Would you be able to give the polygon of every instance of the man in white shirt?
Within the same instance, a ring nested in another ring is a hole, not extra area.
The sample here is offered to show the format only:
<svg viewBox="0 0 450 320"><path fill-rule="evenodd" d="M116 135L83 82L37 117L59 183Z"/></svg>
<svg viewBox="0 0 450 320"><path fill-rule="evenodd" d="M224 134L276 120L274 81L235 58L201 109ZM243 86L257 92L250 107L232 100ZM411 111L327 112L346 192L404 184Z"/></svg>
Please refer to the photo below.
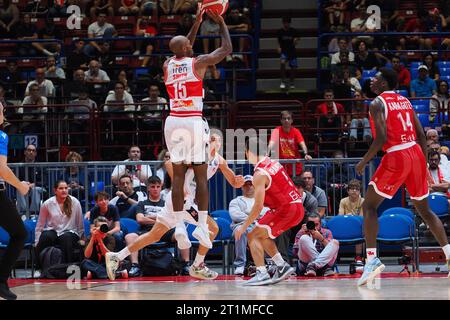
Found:
<svg viewBox="0 0 450 320"><path fill-rule="evenodd" d="M341 62L340 57L340 52L343 51L347 52L348 50L348 61L350 62L354 62L354 53L348 49L348 43L346 38L341 37L339 38L338 39L338 43L339 51L338 51L331 56L331 64L337 64Z"/></svg>
<svg viewBox="0 0 450 320"><path fill-rule="evenodd" d="M64 70L56 65L56 60L54 56L48 56L46 62L46 68L45 75L47 78L66 79L65 73Z"/></svg>
<svg viewBox="0 0 450 320"><path fill-rule="evenodd" d="M114 91L110 91L105 101L104 112L108 112L125 111L125 112L134 111L135 109L134 101L132 95L125 90L125 85L121 82L116 82L114 89ZM108 106L107 104L108 102L117 104L122 103L124 105L112 105ZM131 118L133 114L129 114Z"/></svg>
<svg viewBox="0 0 450 320"><path fill-rule="evenodd" d="M151 84L148 88L149 97L144 98L141 102L149 103L138 106L138 111L151 111L147 113L140 113L139 116L143 118L143 123L149 126L161 125L161 112L157 112L163 110L165 105L167 105L167 101L165 98L158 96L160 95L160 91L157 85Z"/></svg>
<svg viewBox="0 0 450 320"><path fill-rule="evenodd" d="M25 91L25 95L30 95L30 86L33 84L37 84L39 87L41 96L46 97L54 97L55 95L55 88L51 80L45 79L45 70L42 68L37 68L35 71L36 76L35 80L29 82L27 86Z"/></svg>
<svg viewBox="0 0 450 320"><path fill-rule="evenodd" d="M100 13L97 17L97 21L93 23L88 26L88 38L109 38L117 36L117 32L112 24L106 22L106 13ZM93 57L102 52L102 48L94 41L90 41L83 49L84 53L89 57Z"/></svg>
<svg viewBox="0 0 450 320"><path fill-rule="evenodd" d="M117 185L119 181L119 178L125 174L131 175L133 182L133 189L140 189L143 185L144 189L148 178L152 176L152 171L149 165L128 165L119 165L115 167L111 176L112 182ZM124 160L124 162L131 161L141 161L141 151L139 146L131 146L128 152L128 159Z"/></svg>
<svg viewBox="0 0 450 320"><path fill-rule="evenodd" d="M229 205L229 211L232 221L231 227L234 232L247 218L254 204L254 194L253 177L247 174L244 178L244 184L242 187L243 196L239 196L231 201ZM253 229L254 225L253 223L242 236L240 239L235 242L235 258L234 262L235 270L235 275L243 275L244 273L246 262L247 242L247 234ZM261 213L260 216L264 214L269 208L264 208Z"/></svg>
<svg viewBox="0 0 450 320"><path fill-rule="evenodd" d="M94 84L94 86L99 85L106 84L110 82L110 79L108 75L105 71L100 69L100 65L98 61L94 60L91 60L89 64L89 70L85 71L85 79L86 83L90 84Z"/></svg>

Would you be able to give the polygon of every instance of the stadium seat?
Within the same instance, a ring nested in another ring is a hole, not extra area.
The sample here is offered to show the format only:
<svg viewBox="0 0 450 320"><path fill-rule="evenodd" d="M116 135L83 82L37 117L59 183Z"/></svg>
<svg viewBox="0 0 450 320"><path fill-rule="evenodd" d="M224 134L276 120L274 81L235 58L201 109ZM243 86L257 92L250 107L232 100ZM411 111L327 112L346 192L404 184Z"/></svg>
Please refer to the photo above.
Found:
<svg viewBox="0 0 450 320"><path fill-rule="evenodd" d="M415 216L414 215L411 211L411 210L401 207L395 207L388 209L382 213L382 217L384 215L392 215L390 214L403 215L407 216L410 218L414 221Z"/></svg>
<svg viewBox="0 0 450 320"><path fill-rule="evenodd" d="M417 115L420 122L423 128L424 127L428 127L432 126L432 125L429 120L429 116L428 114L424 114L422 113Z"/></svg>
<svg viewBox="0 0 450 320"><path fill-rule="evenodd" d="M408 91L406 90L396 90L396 94L397 93L405 97L409 97Z"/></svg>
<svg viewBox="0 0 450 320"><path fill-rule="evenodd" d="M450 82L450 75L441 75L440 78L442 80L447 80L445 81Z"/></svg>
<svg viewBox="0 0 450 320"><path fill-rule="evenodd" d="M124 234L134 233L138 231L139 229L139 225L135 220L128 218L121 218L120 220L121 230L122 230Z"/></svg>
<svg viewBox="0 0 450 320"><path fill-rule="evenodd" d="M362 226L363 226L362 219L358 217L350 215L338 215L330 219L327 223L327 228L332 232L334 239L338 240L341 245L350 245L357 244L365 242L364 241Z"/></svg>
<svg viewBox="0 0 450 320"><path fill-rule="evenodd" d="M128 57L120 56L116 56L115 59L115 64L118 65L128 65L129 63L129 59Z"/></svg>
<svg viewBox="0 0 450 320"><path fill-rule="evenodd" d="M438 61L437 64L439 68L450 68L450 61Z"/></svg>
<svg viewBox="0 0 450 320"><path fill-rule="evenodd" d="M362 78L365 79L371 78L375 76L377 72L377 70L363 70Z"/></svg>
<svg viewBox="0 0 450 320"><path fill-rule="evenodd" d="M6 230L1 227L0 228L0 248L6 248L8 246L10 238L8 232L7 234Z"/></svg>
<svg viewBox="0 0 450 320"><path fill-rule="evenodd" d="M87 238L91 237L90 236L90 221L86 219L83 219L84 226L85 236Z"/></svg>
<svg viewBox="0 0 450 320"><path fill-rule="evenodd" d="M428 113L429 111L429 101L419 100L412 100L411 102L415 111L419 113L424 113L424 112Z"/></svg>
<svg viewBox="0 0 450 320"><path fill-rule="evenodd" d="M232 222L229 211L227 210L217 210L210 213L213 218L219 217L224 219L230 222L230 223Z"/></svg>
<svg viewBox="0 0 450 320"><path fill-rule="evenodd" d="M450 76L450 66L442 68L439 69L440 73L441 78L443 76Z"/></svg>
<svg viewBox="0 0 450 320"><path fill-rule="evenodd" d="M431 194L428 199L429 199L429 204L432 211L440 218L441 218L445 217L449 215L449 205L447 197L440 195L435 194Z"/></svg>
<svg viewBox="0 0 450 320"><path fill-rule="evenodd" d="M116 29L130 29L133 31L136 26L136 17L132 16L117 16L113 17L113 25L114 25Z"/></svg>

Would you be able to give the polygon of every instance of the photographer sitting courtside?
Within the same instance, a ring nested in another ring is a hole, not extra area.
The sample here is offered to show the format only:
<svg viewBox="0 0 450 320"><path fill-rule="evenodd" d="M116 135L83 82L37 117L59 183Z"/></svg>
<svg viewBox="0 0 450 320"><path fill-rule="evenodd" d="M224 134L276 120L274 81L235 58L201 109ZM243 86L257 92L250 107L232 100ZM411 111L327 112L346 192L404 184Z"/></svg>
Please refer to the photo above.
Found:
<svg viewBox="0 0 450 320"><path fill-rule="evenodd" d="M313 277L318 275L329 276L334 275L333 266L337 257L339 249L339 242L333 239L331 231L327 229L322 228L321 223L320 215L316 213L310 213L307 217L307 221L296 235L295 241L293 249L295 255L297 255L299 259L297 267L297 274Z"/></svg>

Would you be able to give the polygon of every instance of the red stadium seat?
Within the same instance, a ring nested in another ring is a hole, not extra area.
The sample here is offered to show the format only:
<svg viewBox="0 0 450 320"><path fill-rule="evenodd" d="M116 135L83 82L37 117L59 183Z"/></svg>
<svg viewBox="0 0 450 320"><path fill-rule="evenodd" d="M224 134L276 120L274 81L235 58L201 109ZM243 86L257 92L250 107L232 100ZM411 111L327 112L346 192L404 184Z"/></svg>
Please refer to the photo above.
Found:
<svg viewBox="0 0 450 320"><path fill-rule="evenodd" d="M45 58L41 59L21 59L17 60L18 67L21 68L28 68L33 69L44 66L45 64Z"/></svg>
<svg viewBox="0 0 450 320"><path fill-rule="evenodd" d="M135 28L136 24L136 18L133 16L115 16L113 19L113 23L112 23L116 29L128 29L128 28L132 30Z"/></svg>
<svg viewBox="0 0 450 320"><path fill-rule="evenodd" d="M66 27L67 18L54 17L53 20L55 26L60 27Z"/></svg>
<svg viewBox="0 0 450 320"><path fill-rule="evenodd" d="M113 50L116 51L120 51L132 53L134 50L134 42L130 40L119 40L113 42Z"/></svg>
<svg viewBox="0 0 450 320"><path fill-rule="evenodd" d="M134 56L129 58L129 67L132 68L136 68L141 67L142 64L144 59L144 56Z"/></svg>
<svg viewBox="0 0 450 320"><path fill-rule="evenodd" d="M115 64L118 65L128 65L130 59L127 57L120 56L116 56L115 59Z"/></svg>
<svg viewBox="0 0 450 320"><path fill-rule="evenodd" d="M160 17L160 33L163 34L170 35L174 35L178 27L180 20L181 20L181 16L177 16L172 15L168 16L164 16Z"/></svg>
<svg viewBox="0 0 450 320"><path fill-rule="evenodd" d="M45 26L45 19L43 18L33 18L32 17L31 22L34 24L38 30L44 28Z"/></svg>

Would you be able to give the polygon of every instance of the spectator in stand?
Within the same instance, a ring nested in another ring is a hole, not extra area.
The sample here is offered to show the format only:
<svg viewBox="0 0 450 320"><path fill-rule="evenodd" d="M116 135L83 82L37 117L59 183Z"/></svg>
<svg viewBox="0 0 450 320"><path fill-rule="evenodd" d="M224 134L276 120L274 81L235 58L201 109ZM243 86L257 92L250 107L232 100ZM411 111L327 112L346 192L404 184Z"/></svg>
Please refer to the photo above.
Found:
<svg viewBox="0 0 450 320"><path fill-rule="evenodd" d="M351 113L347 122L350 128L350 140L357 141L357 132L359 127L363 127L363 137L364 141L369 142L372 140L372 134L368 117L368 109L366 103L365 105L364 97L361 91L356 91L353 99L361 99L357 101L353 101L352 105L352 109Z"/></svg>
<svg viewBox="0 0 450 320"><path fill-rule="evenodd" d="M124 175L131 176L133 183L132 187L136 190L141 190L142 185L145 189L145 185L148 180L148 178L152 176L152 171L149 165L117 165L114 169L111 176L112 183L116 185L119 183L119 178ZM124 162L133 161L141 161L141 151L139 147L134 145L129 148L128 155L128 159L124 160Z"/></svg>
<svg viewBox="0 0 450 320"><path fill-rule="evenodd" d="M369 52L368 50L367 43L365 40L361 40L355 44L357 49L355 56L355 61L356 65L361 67L364 70L372 70L376 69L381 66L376 56L373 52Z"/></svg>
<svg viewBox="0 0 450 320"><path fill-rule="evenodd" d="M226 16L225 21L228 28L230 34L247 34L249 31L249 22L247 18L242 14L240 12L238 8L231 8L229 15ZM244 52L245 38L241 37L242 38L232 38L233 42L233 46L234 50L238 49L239 52Z"/></svg>
<svg viewBox="0 0 450 320"><path fill-rule="evenodd" d="M9 0L0 0L0 38L14 38L16 35L16 27L20 20L20 12L17 6Z"/></svg>
<svg viewBox="0 0 450 320"><path fill-rule="evenodd" d="M79 200L85 200L85 189L84 185L86 178L87 173L85 169L75 164L79 162L84 162L82 157L78 152L71 151L66 155L65 162L75 163L71 167L66 167L61 180L66 181L69 187L69 194L75 197Z"/></svg>
<svg viewBox="0 0 450 320"><path fill-rule="evenodd" d="M46 69L45 74L46 78L66 79L66 78L64 70L56 65L56 60L54 56L48 56L46 60Z"/></svg>
<svg viewBox="0 0 450 320"><path fill-rule="evenodd" d="M90 15L91 19L97 19L100 15L109 16L114 16L113 1L111 0L93 0L93 5L90 9Z"/></svg>
<svg viewBox="0 0 450 320"><path fill-rule="evenodd" d="M444 179L448 181L450 181L450 164L449 160L446 155L440 153L440 157L439 168L441 171ZM428 149L429 153L434 151L439 153L441 149L441 146L439 142L431 142L430 146Z"/></svg>
<svg viewBox="0 0 450 320"><path fill-rule="evenodd" d="M69 52L67 56L66 64L66 68L69 73L79 69L87 69L90 60L88 56L85 54L83 49L85 44L83 40L79 39L75 39L73 43L74 45L74 49Z"/></svg>
<svg viewBox="0 0 450 320"><path fill-rule="evenodd" d="M88 70L84 72L85 76L85 81L87 85L91 85L95 91L96 93L100 93L104 91L105 91L107 83L108 85L110 81L110 79L108 75L104 70L100 69L100 65L98 61L96 60L91 60L89 64L89 68Z"/></svg>
<svg viewBox="0 0 450 320"><path fill-rule="evenodd" d="M138 0L121 0L121 5L118 10L119 15L136 15L139 13L140 9L138 5Z"/></svg>
<svg viewBox="0 0 450 320"><path fill-rule="evenodd" d="M220 30L219 25L214 22L209 16L210 15L204 15L202 25L201 23L200 34L203 36L220 36L219 32ZM202 39L203 48L203 52L206 54L213 51L217 48L220 47L220 37L216 37L218 38L213 39L209 39L209 38ZM214 46L212 50L210 50L210 40L214 43Z"/></svg>
<svg viewBox="0 0 450 320"><path fill-rule="evenodd" d="M125 174L119 178L118 189L120 189L116 192L116 196L110 202L110 204L117 206L121 218L128 218L135 219L136 213L136 208L139 201L143 201L147 199L146 193L139 191L135 191L133 188L132 176Z"/></svg>
<svg viewBox="0 0 450 320"><path fill-rule="evenodd" d="M89 84L86 82L85 77L85 73L82 69L78 69L73 72L73 81L67 81L65 85L64 86L64 95L74 99L78 98L79 95L82 88L89 91L88 88Z"/></svg>
<svg viewBox="0 0 450 320"><path fill-rule="evenodd" d="M197 1L195 0L175 0L175 2L173 6L173 13L177 14L178 13L183 14L187 13L191 14L195 13L197 4Z"/></svg>
<svg viewBox="0 0 450 320"><path fill-rule="evenodd" d="M133 91L134 91L134 86L133 82L128 80L129 75L131 75L127 72L128 71L123 69L121 70L120 70L117 76L118 81L122 83L124 85L125 89L125 91L130 93ZM133 86L133 90L132 89Z"/></svg>
<svg viewBox="0 0 450 320"><path fill-rule="evenodd" d="M17 209L20 214L23 215L27 214L27 217L34 216L38 216L42 200L46 191L44 185L44 169L31 165L36 162L37 154L37 149L35 145L29 143L24 150L24 162L28 166L19 168L18 178L22 181L27 181L30 185L30 192L24 196L17 192Z"/></svg>
<svg viewBox="0 0 450 320"><path fill-rule="evenodd" d="M75 197L69 195L67 182L59 180L55 183L54 188L55 195L44 202L40 209L39 217L35 231L35 241L37 254L38 258L40 254L46 248L52 246L59 246L63 254L63 263L70 263L79 260L75 255L75 248L79 247L79 240L83 239L84 235L84 227L82 211L80 203Z"/></svg>
<svg viewBox="0 0 450 320"><path fill-rule="evenodd" d="M331 56L331 64L337 64L341 62L340 57L340 52L345 51L343 52L348 52L348 61L353 62L354 62L355 56L353 52L348 48L348 43L347 39L343 37L342 37L337 38L337 39L339 50Z"/></svg>
<svg viewBox="0 0 450 320"><path fill-rule="evenodd" d="M11 104L13 103L11 103L5 99L5 95L6 93L3 87L0 84L0 103L3 107L3 111L4 121L2 126L3 128L2 130L9 135L12 134L16 134L18 130L18 125L21 119L17 116L16 107Z"/></svg>
<svg viewBox="0 0 450 320"><path fill-rule="evenodd" d="M118 209L115 205L110 204L110 195L105 192L101 191L94 194L95 205L90 211L86 212L85 219L90 220L90 224L91 234L95 226L95 220L99 217L105 217L108 227L107 235L113 236L115 240L115 250L122 250L125 244L124 239L123 233L121 230L120 221L120 217Z"/></svg>
<svg viewBox="0 0 450 320"><path fill-rule="evenodd" d="M98 43L101 49L101 51L96 55L95 59L98 60L103 69L110 70L114 66L115 60L115 54L111 52L111 45L109 42L103 41L105 42L100 42Z"/></svg>
<svg viewBox="0 0 450 320"><path fill-rule="evenodd" d="M156 167L156 176L163 182L163 186L166 184L165 179L167 172L165 165L164 165L166 161L170 161L170 154L168 150L166 149L162 149L160 153L158 155L157 160L162 162Z"/></svg>
<svg viewBox="0 0 450 320"><path fill-rule="evenodd" d="M337 0L331 0L324 9L327 14L328 14L328 18L331 32L336 32L337 30L337 25L343 25L345 20L345 16L347 8L347 2L349 1Z"/></svg>
<svg viewBox="0 0 450 320"><path fill-rule="evenodd" d="M433 99L430 100L430 114L429 118L430 122L434 122L435 119L440 108L448 109L447 108L448 106L450 101L449 86L447 81L445 80L438 80L437 83L437 93L432 96Z"/></svg>
<svg viewBox="0 0 450 320"><path fill-rule="evenodd" d="M285 17L282 19L283 27L278 30L278 41L279 45L278 52L280 54L281 80L280 89L286 89L286 69L288 62L291 69L290 74L290 89L295 89L295 70L298 66L297 60L296 45L299 42L298 31L290 26L291 21L291 17Z"/></svg>
<svg viewBox="0 0 450 320"><path fill-rule="evenodd" d="M400 57L396 56L393 56L391 60L392 66L393 69L397 72L399 89L402 90L409 90L411 79L411 75L409 71L401 62Z"/></svg>
<svg viewBox="0 0 450 320"><path fill-rule="evenodd" d="M318 119L318 128L322 130L324 129L337 129L330 132L327 130L327 137L331 139L337 139L342 131L342 127L344 123L343 118L345 111L343 106L339 103L334 102L334 93L332 89L326 89L324 92L324 96L325 102L317 106L316 112ZM320 133L320 138L323 139L324 135Z"/></svg>
<svg viewBox="0 0 450 320"><path fill-rule="evenodd" d="M54 97L55 95L55 88L51 80L45 79L45 69L41 68L37 68L35 71L36 78L28 83L25 91L25 95L29 95L30 93L29 88L30 90L31 85L36 84L37 84L40 91L39 94L47 98Z"/></svg>
<svg viewBox="0 0 450 320"><path fill-rule="evenodd" d="M62 28L55 26L53 19L47 18L45 24L44 28L38 30L39 39L58 40L63 39ZM35 42L31 44L42 54L46 56L52 56L50 55L56 56L60 55L61 51L61 43L54 41L56 42Z"/></svg>
<svg viewBox="0 0 450 320"><path fill-rule="evenodd" d="M4 88L8 97L14 97L19 96L24 94L20 92L20 86L26 84L26 80L22 77L22 73L18 70L17 61L12 59L7 61L7 68L0 73L0 83Z"/></svg>
<svg viewBox="0 0 450 320"><path fill-rule="evenodd" d="M157 1L155 0L142 0L141 3L140 8L140 12L139 14L143 16L156 16L157 14Z"/></svg>
<svg viewBox="0 0 450 320"><path fill-rule="evenodd" d="M105 101L104 112L114 112L121 111L130 112L135 110L134 101L132 95L125 90L125 85L121 82L116 82L114 87L114 91L110 91ZM119 106L107 105L107 103L119 103L124 104Z"/></svg>
<svg viewBox="0 0 450 320"><path fill-rule="evenodd" d="M85 145L88 138L87 134L86 129L89 125L90 113L95 110L97 110L97 103L89 98L88 88L85 86L81 86L78 90L78 98L70 101L69 105L66 109L66 113L73 113L73 116L69 116L71 119L68 124L70 133L70 144L76 146Z"/></svg>
<svg viewBox="0 0 450 320"><path fill-rule="evenodd" d="M306 185L305 190L309 192L317 199L318 203L318 213L322 219L325 215L327 210L328 204L327 196L326 195L324 190L319 187L315 185L315 179L311 171L307 170L305 170L301 175L300 177L305 181Z"/></svg>
<svg viewBox="0 0 450 320"><path fill-rule="evenodd" d="M333 84L332 88L335 95L335 98L340 99L351 99L356 91L361 90L361 86L359 82L356 78L351 76L349 68L345 68L340 70L337 74L333 74L332 84ZM346 111L349 112L351 107L351 101L342 101L343 104Z"/></svg>
<svg viewBox="0 0 450 320"><path fill-rule="evenodd" d="M17 25L15 31L17 40L34 40L38 38L37 28L31 21L31 15L26 13L23 17L23 21L20 21ZM31 42L25 43L17 43L17 51L18 55L28 57L36 55L36 50L33 46Z"/></svg>
<svg viewBox="0 0 450 320"><path fill-rule="evenodd" d="M141 54L145 54L146 55L142 63L141 67L146 67L151 59L151 55L156 45L155 41L151 39L158 34L157 30L155 26L149 24L149 16L144 16L139 18L137 22L136 27L135 36L140 37L148 37L149 39L144 40L140 40L136 42L137 49L134 54L138 55Z"/></svg>
<svg viewBox="0 0 450 320"><path fill-rule="evenodd" d="M128 239L132 244L138 236L148 232L152 229L156 222L158 214L163 210L165 203L161 196L162 182L157 176L151 176L147 182L147 187L148 199L138 203L136 211L136 220L139 224L140 228L136 235L134 240L129 233ZM180 252L183 264L182 275L189 275L189 269L188 265L189 261L189 249L182 249ZM175 234L175 227L165 233L159 241L161 242L176 243Z"/></svg>
<svg viewBox="0 0 450 320"><path fill-rule="evenodd" d="M341 77L342 80L344 70L349 70L351 78L357 74L358 66L353 62L349 61L349 52L344 50L343 50L339 52L339 61L337 64L333 64L331 65L332 81L339 76Z"/></svg>
<svg viewBox="0 0 450 320"><path fill-rule="evenodd" d="M281 111L281 126L276 127L272 132L269 144L268 149L272 157L282 159L301 159L300 148L304 155L304 159L308 161L313 158L308 154L308 150L303 136L299 130L292 126L293 118L291 111ZM302 163L295 164L290 163L288 164L283 164L284 167L289 176L295 175L300 175L303 169Z"/></svg>
<svg viewBox="0 0 450 320"><path fill-rule="evenodd" d="M47 16L49 9L48 11L47 3L46 3L39 1L32 0L27 3L24 12L31 13L33 17L40 18L44 18Z"/></svg>
<svg viewBox="0 0 450 320"><path fill-rule="evenodd" d="M361 183L358 179L354 179L349 182L347 189L348 193L348 197L341 199L339 207L339 215L350 215L363 216L363 210L362 205L365 199L361 197Z"/></svg>
<svg viewBox="0 0 450 320"><path fill-rule="evenodd" d="M422 62L423 65L427 66L429 75L430 78L436 81L439 80L440 76L440 71L436 61L435 60L434 56L430 53L426 53L428 54L425 54L423 59Z"/></svg>
<svg viewBox="0 0 450 320"><path fill-rule="evenodd" d="M117 36L117 32L115 28L112 24L106 22L106 14L100 13L97 18L97 21L93 23L88 26L88 38L111 38ZM96 56L102 53L103 48L99 46L96 41L90 41L83 49L85 54L91 58Z"/></svg>
<svg viewBox="0 0 450 320"><path fill-rule="evenodd" d="M447 26L446 18L440 13L438 8L434 8L429 11L426 20L425 24L426 28L426 32L444 32ZM441 44L440 41L441 41L440 37L435 36L430 38L424 38L422 47L419 49L426 49L430 50L440 48ZM444 44L445 46L445 39Z"/></svg>
<svg viewBox="0 0 450 320"><path fill-rule="evenodd" d="M318 200L306 189L307 187L306 181L301 176L297 176L292 179L292 180L298 191L301 196L302 194L302 201L305 212L305 216L311 213L318 213ZM295 236L298 230L293 234Z"/></svg>
<svg viewBox="0 0 450 320"><path fill-rule="evenodd" d="M162 9L162 14L167 15L173 14L173 8L175 1L176 0L160 0L159 3L161 11Z"/></svg>
<svg viewBox="0 0 450 320"><path fill-rule="evenodd" d="M431 140L427 147L430 147L432 143L439 143L439 135L437 130L435 129L430 129L426 131L426 133L427 143L430 139Z"/></svg>
<svg viewBox="0 0 450 320"><path fill-rule="evenodd" d="M350 26L351 32L356 33L370 33L375 31L375 24L373 27L368 23L368 18L367 7L361 5L358 11L355 16L355 18L351 20ZM373 44L373 38L369 36L358 36L353 38L352 42L355 44L359 41L364 40L366 44L368 43ZM357 44L354 48L358 48Z"/></svg>
<svg viewBox="0 0 450 320"><path fill-rule="evenodd" d="M415 98L416 97L430 97L437 93L436 82L428 76L428 67L424 65L419 65L418 70L419 74L417 79L414 79L411 83L410 89L411 93L411 97Z"/></svg>
<svg viewBox="0 0 450 320"><path fill-rule="evenodd" d="M145 127L154 128L157 126L161 126L162 118L162 111L167 104L167 100L163 97L160 96L160 91L158 85L150 84L148 88L148 92L149 96L143 99L141 102L148 103L143 105L139 105L137 110L141 112L146 111L149 113L141 113L138 115L144 119L142 121Z"/></svg>
<svg viewBox="0 0 450 320"><path fill-rule="evenodd" d="M429 193L436 193L447 197L448 199L450 196L450 184L444 177L444 175L439 166L440 160L440 156L439 152L435 151L431 151L428 156L428 178L427 180L429 188ZM449 202L450 204L450 199Z"/></svg>
<svg viewBox="0 0 450 320"><path fill-rule="evenodd" d="M403 30L399 30L402 32L407 32L411 33L420 32L426 32L426 21L429 13L425 10L419 10L416 18L409 19L404 26ZM424 43L425 39L421 36L416 35L412 36L408 36L400 38L400 43L403 49L412 49L423 48Z"/></svg>
<svg viewBox="0 0 450 320"><path fill-rule="evenodd" d="M232 222L231 225L233 232L241 225L242 225L247 218L255 202L254 195L253 177L247 174L244 178L244 184L242 187L242 196L239 196L230 201L229 206L229 211ZM245 268L247 260L247 234L254 228L255 224L254 223L249 226L240 239L235 242L235 258L233 264L235 268L234 275L244 275ZM260 216L268 210L265 208L261 211Z"/></svg>
<svg viewBox="0 0 450 320"><path fill-rule="evenodd" d="M182 35L186 36L190 31L194 23L194 19L192 15L187 13L182 16L180 21L177 27L176 33L174 33L178 35Z"/></svg>
<svg viewBox="0 0 450 320"><path fill-rule="evenodd" d="M300 230L296 235L293 250L295 255L299 257L297 268L297 275L304 275L310 277L314 277L318 275L322 275L326 277L335 275L333 268L338 255L339 247L339 242L333 239L331 231L322 227L321 218L318 214L314 213L307 216L307 222L312 222L315 224L315 228L310 231L307 227L307 223L303 224Z"/></svg>
<svg viewBox="0 0 450 320"><path fill-rule="evenodd" d="M20 114L26 114L21 117L23 121L19 125L19 130L23 133L42 133L44 126L43 122L45 115L48 111L47 104L47 98L41 95L40 92L39 85L35 83L29 86L30 95L26 96L22 102L22 107L19 107L17 113Z"/></svg>

